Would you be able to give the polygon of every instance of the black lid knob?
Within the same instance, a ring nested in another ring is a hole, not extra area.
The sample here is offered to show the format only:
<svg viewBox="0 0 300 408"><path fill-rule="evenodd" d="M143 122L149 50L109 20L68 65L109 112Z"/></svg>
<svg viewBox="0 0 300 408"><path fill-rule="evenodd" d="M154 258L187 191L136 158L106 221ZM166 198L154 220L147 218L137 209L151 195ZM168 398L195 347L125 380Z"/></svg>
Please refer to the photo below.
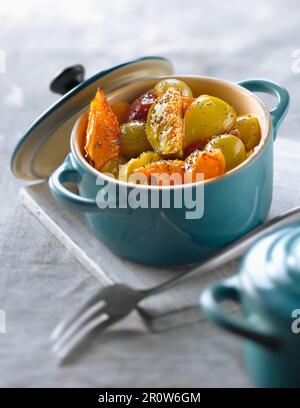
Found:
<svg viewBox="0 0 300 408"><path fill-rule="evenodd" d="M50 84L51 91L58 94L63 95L72 89L83 81L84 79L85 70L83 66L79 64L66 68L55 77Z"/></svg>

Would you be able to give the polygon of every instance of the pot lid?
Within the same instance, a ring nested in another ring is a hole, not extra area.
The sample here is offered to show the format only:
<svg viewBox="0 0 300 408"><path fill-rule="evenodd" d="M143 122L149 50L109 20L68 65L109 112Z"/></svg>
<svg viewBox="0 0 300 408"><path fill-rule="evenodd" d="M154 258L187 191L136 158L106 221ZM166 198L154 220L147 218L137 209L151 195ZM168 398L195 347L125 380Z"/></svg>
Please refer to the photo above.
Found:
<svg viewBox="0 0 300 408"><path fill-rule="evenodd" d="M277 315L281 315L286 318L290 317L293 310L299 308L300 290L300 222L295 222L279 229L263 238L250 249L243 262L241 280L243 288L247 293L251 297L255 296L257 301L265 305L276 311Z"/></svg>
<svg viewBox="0 0 300 408"><path fill-rule="evenodd" d="M173 74L173 67L170 61L164 58L151 56L138 59L101 71L88 79L84 81L84 68L80 64L70 67L61 72L50 84L50 89L54 92L64 95L38 118L34 121L21 138L14 150L11 161L11 168L14 175L18 178L26 180L36 180L48 178L53 171L64 160L70 149L70 136L73 125L84 109L86 109L101 84L106 94L132 82L146 78L169 75Z"/></svg>

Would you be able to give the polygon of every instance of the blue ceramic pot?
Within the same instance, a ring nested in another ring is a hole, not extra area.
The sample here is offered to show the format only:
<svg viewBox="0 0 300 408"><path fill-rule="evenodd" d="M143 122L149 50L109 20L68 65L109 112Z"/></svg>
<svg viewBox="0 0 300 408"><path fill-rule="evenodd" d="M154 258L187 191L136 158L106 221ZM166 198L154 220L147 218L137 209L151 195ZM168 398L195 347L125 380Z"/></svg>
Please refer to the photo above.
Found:
<svg viewBox="0 0 300 408"><path fill-rule="evenodd" d="M262 239L252 247L242 262L240 274L224 280L205 289L200 298L200 302L204 315L211 321L229 331L247 339L244 346L246 366L255 384L262 387L300 387L300 364L297 357L300 341L300 222L281 228ZM219 306L219 302L225 300L231 300L241 303L244 318L240 319L227 315Z"/></svg>
<svg viewBox="0 0 300 408"><path fill-rule="evenodd" d="M86 162L83 156L82 149L87 120L86 111L81 115L72 131L71 140L71 152L63 163L50 177L49 184L52 193L57 200L65 206L85 213L87 221L98 238L113 251L119 255L135 261L151 264L186 264L200 261L244 234L265 220L271 204L273 175L273 143L279 126L287 111L289 100L288 92L276 83L261 79L252 79L236 84L218 79L193 76L175 76L189 84L195 94L210 94L224 99L234 107L239 115L246 112L257 114L262 131L262 139L254 154L243 163L222 177L191 185L167 187L140 186L141 193L147 189L149 195L155 187L161 195L163 189L168 189L170 194L170 208L164 208L160 200L158 208L120 208L119 197L116 201L116 208L98 208L97 203L104 207L104 197L101 198L101 189L108 186L118 192L122 188L128 187L130 192L133 188L98 172ZM120 100L131 100L156 83L157 77L131 83L109 95L111 103ZM186 205L175 209L174 200L175 191L181 190L183 194L196 194L199 187L197 202L200 217L188 219L186 213L191 209ZM266 107L253 93L258 91L275 95L278 100L277 105L270 113ZM77 183L79 195L74 194L64 187L65 182Z"/></svg>

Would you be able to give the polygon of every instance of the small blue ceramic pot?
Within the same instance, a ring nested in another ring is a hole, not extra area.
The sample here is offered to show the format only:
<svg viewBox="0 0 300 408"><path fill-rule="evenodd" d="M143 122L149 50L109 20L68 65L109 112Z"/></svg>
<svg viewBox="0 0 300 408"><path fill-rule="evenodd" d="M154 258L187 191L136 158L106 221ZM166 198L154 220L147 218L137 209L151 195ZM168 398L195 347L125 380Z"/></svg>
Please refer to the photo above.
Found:
<svg viewBox="0 0 300 408"><path fill-rule="evenodd" d="M204 315L212 322L231 332L239 335L247 339L244 345L246 366L255 384L262 387L300 387L300 365L298 357L298 352L300 348L300 222L280 229L262 239L252 247L244 259L239 274L224 280L205 289L200 298L200 302ZM228 315L219 307L219 302L224 300L232 300L241 303L243 314L243 319Z"/></svg>
<svg viewBox="0 0 300 408"><path fill-rule="evenodd" d="M235 108L239 115L247 112L256 114L259 119L262 132L262 140L252 156L239 166L222 177L202 182L203 191L198 203L202 208L200 217L190 219L186 216L188 208L184 205L176 209L172 197L179 188L185 193L196 194L197 185L174 186L169 187L141 186L140 190L148 189L148 193L154 189L169 189L171 198L170 208L165 208L160 204L155 208L121 208L117 198L115 208L98 208L96 201L96 196L102 207L100 190L103 184L119 191L126 184L103 175L87 163L83 156L83 144L87 120L86 111L81 115L72 131L71 140L71 152L63 163L50 177L49 184L52 193L57 200L65 206L85 213L87 221L98 238L113 251L119 255L135 261L151 264L186 264L201 261L225 245L238 238L265 220L270 207L272 196L273 166L273 143L279 126L287 111L289 100L287 90L268 80L252 79L236 84L218 79L194 76L175 76L189 84L195 95L202 94L210 94L224 99ZM157 78L140 79L116 90L109 95L110 102L121 100L132 100L157 82ZM252 93L257 91L272 94L278 98L277 105L270 113L262 102ZM79 195L74 194L64 187L65 182L77 183Z"/></svg>

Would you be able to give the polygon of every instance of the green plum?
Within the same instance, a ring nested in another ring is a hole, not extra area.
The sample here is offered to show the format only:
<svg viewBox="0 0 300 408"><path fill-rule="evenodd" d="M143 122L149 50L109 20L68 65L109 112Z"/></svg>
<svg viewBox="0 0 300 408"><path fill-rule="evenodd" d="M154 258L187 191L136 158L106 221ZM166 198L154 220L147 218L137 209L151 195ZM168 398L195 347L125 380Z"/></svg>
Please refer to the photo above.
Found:
<svg viewBox="0 0 300 408"><path fill-rule="evenodd" d="M239 135L245 146L247 151L251 151L256 146L259 144L261 136L261 132L259 123L258 118L254 115L249 114L247 115L243 115L238 117L236 121L235 128L239 131Z"/></svg>
<svg viewBox="0 0 300 408"><path fill-rule="evenodd" d="M158 82L153 89L154 94L158 96L160 96L166 92L170 87L174 88L180 91L183 97L193 97L193 95L192 91L188 85L184 82L175 78L172 78L168 79L164 79Z"/></svg>
<svg viewBox="0 0 300 408"><path fill-rule="evenodd" d="M145 126L145 122L141 121L132 121L121 125L120 130L120 149L121 155L125 156L128 158L134 158L139 156L142 152L151 150L151 146L146 135Z"/></svg>
<svg viewBox="0 0 300 408"><path fill-rule="evenodd" d="M184 122L184 134L183 147L185 148L192 144L202 141L204 142L216 135L227 133L233 126L237 117L235 110L226 102L216 97L207 95L202 95L194 100L185 113Z"/></svg>
<svg viewBox="0 0 300 408"><path fill-rule="evenodd" d="M236 167L246 159L246 150L244 145L241 139L236 136L229 134L225 134L212 138L206 146L205 149L209 151L212 151L217 148L221 149L225 159L225 170L228 171Z"/></svg>

